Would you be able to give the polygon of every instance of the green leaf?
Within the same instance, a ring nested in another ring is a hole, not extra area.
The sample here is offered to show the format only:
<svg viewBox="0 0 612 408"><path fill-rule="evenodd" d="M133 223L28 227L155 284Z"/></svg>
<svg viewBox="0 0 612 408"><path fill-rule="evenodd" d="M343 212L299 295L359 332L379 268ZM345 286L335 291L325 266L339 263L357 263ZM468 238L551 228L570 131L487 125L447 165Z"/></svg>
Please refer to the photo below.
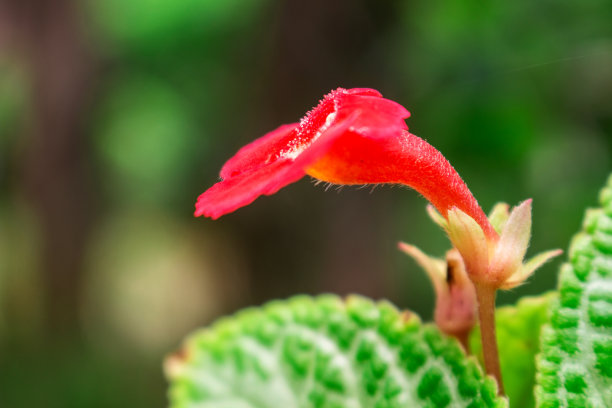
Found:
<svg viewBox="0 0 612 408"><path fill-rule="evenodd" d="M259 408L336 407L340 408L427 407L506 407L507 401L496 396L496 383L490 378L485 378L474 358L466 358L455 340L447 338L431 325L422 325L416 316L408 312L402 313L387 302L374 303L362 297L352 296L345 301L335 296L324 295L315 298L301 296L285 301L272 302L260 308L247 309L232 317L222 319L209 328L196 333L189 338L181 351L167 358L165 366L167 375L171 379L170 397L171 407Z"/></svg>
<svg viewBox="0 0 612 408"><path fill-rule="evenodd" d="M562 266L559 279L559 299L550 305L550 325L546 326L542 334L542 351L539 357L536 393L537 406L542 408L563 407L612 407L612 175L600 196L601 209L587 211L582 231L573 238L569 252L569 262Z"/></svg>
<svg viewBox="0 0 612 408"><path fill-rule="evenodd" d="M516 305L500 307L496 311L496 324L497 336L500 353L500 361L505 390L513 407L529 408L535 406L533 391L535 383L536 367L535 358L539 351L539 339L542 326L548 321L547 316L549 304L556 296L554 291L540 296L522 298ZM482 361L482 350L479 329L472 331L470 339L471 350Z"/></svg>

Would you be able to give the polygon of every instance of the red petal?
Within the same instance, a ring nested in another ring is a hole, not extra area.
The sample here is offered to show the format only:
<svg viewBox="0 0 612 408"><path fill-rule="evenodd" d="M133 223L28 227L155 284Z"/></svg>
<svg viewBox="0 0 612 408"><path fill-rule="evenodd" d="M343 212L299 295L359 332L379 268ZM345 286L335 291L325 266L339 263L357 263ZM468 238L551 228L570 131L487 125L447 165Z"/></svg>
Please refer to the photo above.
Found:
<svg viewBox="0 0 612 408"><path fill-rule="evenodd" d="M335 120L340 121L357 112L359 113L358 117L353 125L354 130L360 134L372 137L396 137L401 130L408 129L404 120L410 116L410 113L401 105L393 101L379 97L348 94L339 94L336 99L336 103L338 107Z"/></svg>
<svg viewBox="0 0 612 408"><path fill-rule="evenodd" d="M295 123L281 126L243 147L230 159L223 166L220 173L221 178L225 179L236 176L241 173L254 170L268 164L292 151L302 151L307 148L312 141L325 126L330 114L335 113L333 123L338 123L346 120L358 111L357 120L353 122L353 127L360 129L362 133L387 134L386 130L406 129L403 119L409 116L409 112L400 105L392 101L381 98L381 94L376 90L365 88L358 88L347 90L340 88L325 96L321 102L301 120L299 124Z"/></svg>
<svg viewBox="0 0 612 408"><path fill-rule="evenodd" d="M358 95L369 96L382 97L382 95L379 91L369 88L354 88L348 89L338 88L338 90L342 90L344 92L348 94Z"/></svg>
<svg viewBox="0 0 612 408"><path fill-rule="evenodd" d="M225 163L221 170L220 175L223 180L237 175L246 171L256 169L272 161L277 159L279 152L282 151L295 136L294 130L298 124L293 124L283 125L250 143L241 148L236 154Z"/></svg>
<svg viewBox="0 0 612 408"><path fill-rule="evenodd" d="M298 180L305 175L305 168L323 156L330 147L335 139L345 133L357 115L353 115L341 123L331 126L312 144L294 159L285 157L278 157L273 160L266 162L259 160L264 156L258 150L275 153L274 147L285 137L282 132L290 131L286 134L294 135L289 128L285 129L280 128L246 146L224 166L222 173L231 173L234 165L250 165L250 170L241 172L238 167L235 174L219 182L199 196L196 205L195 216L206 216L215 219L220 217L252 202L261 195L272 195L285 186Z"/></svg>
<svg viewBox="0 0 612 408"><path fill-rule="evenodd" d="M295 166L293 161L288 159L281 159L273 162L268 165L260 167L253 171L245 172L217 183L199 196L196 205L195 216L205 216L216 219L241 207L249 204L261 195L272 195L284 186L300 179L304 174L303 170Z"/></svg>

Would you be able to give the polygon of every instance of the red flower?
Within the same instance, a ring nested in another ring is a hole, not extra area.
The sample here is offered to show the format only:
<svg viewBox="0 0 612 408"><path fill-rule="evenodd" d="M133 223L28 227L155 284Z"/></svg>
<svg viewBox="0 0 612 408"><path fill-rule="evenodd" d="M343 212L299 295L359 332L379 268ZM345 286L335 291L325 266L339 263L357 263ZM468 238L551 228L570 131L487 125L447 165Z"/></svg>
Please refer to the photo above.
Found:
<svg viewBox="0 0 612 408"><path fill-rule="evenodd" d="M263 194L270 195L307 174L320 180L336 184L396 183L412 187L424 196L446 217L450 208L457 208L474 219L490 239L497 240L497 234L461 178L439 151L420 138L410 133L404 121L410 114L403 106L384 98L377 90L358 88L345 90L340 88L325 96L321 102L298 123L282 126L240 149L223 167L220 174L222 180L198 197L195 216L203 215L215 219L250 203Z"/></svg>

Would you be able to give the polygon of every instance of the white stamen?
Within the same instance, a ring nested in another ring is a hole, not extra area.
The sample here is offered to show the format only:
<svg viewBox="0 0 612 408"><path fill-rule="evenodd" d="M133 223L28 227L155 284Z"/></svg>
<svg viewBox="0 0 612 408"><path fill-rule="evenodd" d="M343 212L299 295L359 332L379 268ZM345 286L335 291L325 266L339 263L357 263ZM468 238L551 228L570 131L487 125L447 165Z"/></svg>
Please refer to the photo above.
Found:
<svg viewBox="0 0 612 408"><path fill-rule="evenodd" d="M300 143L299 137L289 142L287 151L281 151L280 157L287 158L294 160L307 148L319 138L323 132L327 130L334 120L336 116L336 112L331 112L327 117L324 124L321 126L317 132L308 143Z"/></svg>

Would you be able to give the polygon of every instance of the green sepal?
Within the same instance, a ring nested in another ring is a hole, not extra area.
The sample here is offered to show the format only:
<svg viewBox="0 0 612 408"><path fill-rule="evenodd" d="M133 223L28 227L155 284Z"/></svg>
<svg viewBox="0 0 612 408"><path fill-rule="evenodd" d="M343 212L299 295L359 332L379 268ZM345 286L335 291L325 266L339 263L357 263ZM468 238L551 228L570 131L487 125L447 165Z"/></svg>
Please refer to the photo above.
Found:
<svg viewBox="0 0 612 408"><path fill-rule="evenodd" d="M197 332L187 339L182 349L166 359L165 370L171 383L169 395L171 407L232 408L312 408L457 407L507 407L507 400L497 396L497 386L493 379L484 376L476 361L466 357L456 341L444 336L433 325L423 325L415 314L399 311L388 302L374 302L358 296L351 296L344 300L331 294L315 297L299 296L288 300L271 302L260 308L251 308L217 322L211 327Z"/></svg>

